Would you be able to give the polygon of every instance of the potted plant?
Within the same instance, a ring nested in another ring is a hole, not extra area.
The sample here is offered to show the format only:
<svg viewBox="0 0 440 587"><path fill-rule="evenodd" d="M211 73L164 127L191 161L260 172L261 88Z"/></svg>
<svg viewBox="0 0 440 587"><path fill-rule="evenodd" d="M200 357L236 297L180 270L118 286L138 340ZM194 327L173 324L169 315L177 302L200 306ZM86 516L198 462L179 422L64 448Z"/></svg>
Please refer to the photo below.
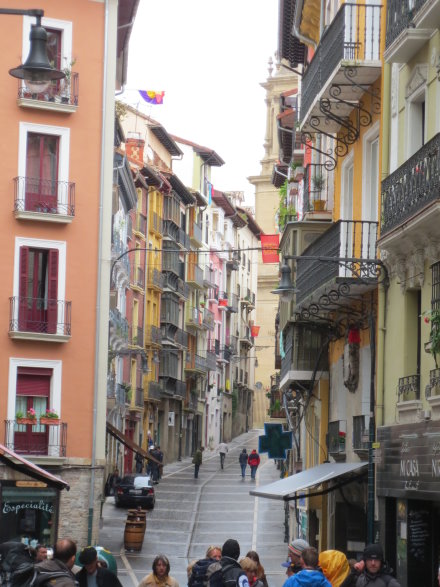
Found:
<svg viewBox="0 0 440 587"><path fill-rule="evenodd" d="M16 423L22 425L34 425L37 423L37 419L35 410L31 407L24 415L23 412L18 411L16 414Z"/></svg>
<svg viewBox="0 0 440 587"><path fill-rule="evenodd" d="M48 425L57 426L60 424L60 420L59 416L56 412L55 410L47 408L46 411L44 415L41 415L39 420L41 425Z"/></svg>
<svg viewBox="0 0 440 587"><path fill-rule="evenodd" d="M70 64L63 68L63 73L64 71L65 77L63 81L62 79L61 90L60 94L61 96L61 102L68 104L71 99L71 88L72 66L75 64L76 60L72 60Z"/></svg>
<svg viewBox="0 0 440 587"><path fill-rule="evenodd" d="M321 193L325 186L325 178L320 174L315 174L312 179L313 183L314 191L316 192L316 196L313 205L315 211L321 211L325 209L325 200L321 198Z"/></svg>

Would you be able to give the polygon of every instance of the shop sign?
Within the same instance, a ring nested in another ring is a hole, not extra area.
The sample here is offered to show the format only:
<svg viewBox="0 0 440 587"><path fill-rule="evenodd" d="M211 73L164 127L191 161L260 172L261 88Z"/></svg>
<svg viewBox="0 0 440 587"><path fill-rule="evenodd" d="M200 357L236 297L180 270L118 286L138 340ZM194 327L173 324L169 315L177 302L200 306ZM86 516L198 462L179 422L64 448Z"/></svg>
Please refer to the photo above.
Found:
<svg viewBox="0 0 440 587"><path fill-rule="evenodd" d="M54 508L52 504L40 500L37 502L12 502L4 501L2 505L2 513L7 514L11 513L18 514L22 510L38 510L46 512L51 514L54 512Z"/></svg>
<svg viewBox="0 0 440 587"><path fill-rule="evenodd" d="M415 424L407 424L378 428L378 439L380 443L380 449L376 449L374 459L377 466L376 474L377 478L377 494L383 496L405 497L410 492L437 494L440 490L440 422L424 422Z"/></svg>
<svg viewBox="0 0 440 587"><path fill-rule="evenodd" d="M35 481L16 481L15 485L17 486L15 487L23 487L30 488L28 487L37 488L46 488L47 484L43 482Z"/></svg>

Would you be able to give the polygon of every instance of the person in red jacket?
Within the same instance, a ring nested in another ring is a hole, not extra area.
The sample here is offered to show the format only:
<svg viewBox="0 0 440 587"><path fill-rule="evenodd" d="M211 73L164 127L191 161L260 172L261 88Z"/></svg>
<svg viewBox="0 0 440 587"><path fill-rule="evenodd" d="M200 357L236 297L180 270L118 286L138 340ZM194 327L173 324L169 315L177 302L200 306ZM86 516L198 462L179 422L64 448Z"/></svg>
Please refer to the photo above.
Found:
<svg viewBox="0 0 440 587"><path fill-rule="evenodd" d="M249 456L248 461L251 471L251 479L255 481L256 473L257 469L260 463L260 457L254 448Z"/></svg>

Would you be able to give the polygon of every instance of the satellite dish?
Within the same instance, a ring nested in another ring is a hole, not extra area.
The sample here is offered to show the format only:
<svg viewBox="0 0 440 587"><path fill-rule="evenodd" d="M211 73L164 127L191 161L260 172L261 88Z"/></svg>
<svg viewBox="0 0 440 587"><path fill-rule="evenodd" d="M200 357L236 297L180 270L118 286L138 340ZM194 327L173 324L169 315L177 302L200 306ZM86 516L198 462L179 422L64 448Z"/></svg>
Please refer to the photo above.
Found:
<svg viewBox="0 0 440 587"><path fill-rule="evenodd" d="M260 382L256 382L255 385L255 386L257 390L261 390L263 386L262 382L258 381Z"/></svg>

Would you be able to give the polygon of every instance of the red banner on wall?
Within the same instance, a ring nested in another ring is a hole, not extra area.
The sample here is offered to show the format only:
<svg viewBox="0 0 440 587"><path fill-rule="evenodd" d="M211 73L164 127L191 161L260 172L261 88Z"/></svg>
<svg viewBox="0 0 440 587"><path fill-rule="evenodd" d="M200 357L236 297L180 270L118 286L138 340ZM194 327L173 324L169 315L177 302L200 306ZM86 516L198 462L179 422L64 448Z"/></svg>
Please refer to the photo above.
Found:
<svg viewBox="0 0 440 587"><path fill-rule="evenodd" d="M279 256L278 252L279 246L279 233L274 235L260 235L261 240L262 256L263 263L279 263Z"/></svg>

